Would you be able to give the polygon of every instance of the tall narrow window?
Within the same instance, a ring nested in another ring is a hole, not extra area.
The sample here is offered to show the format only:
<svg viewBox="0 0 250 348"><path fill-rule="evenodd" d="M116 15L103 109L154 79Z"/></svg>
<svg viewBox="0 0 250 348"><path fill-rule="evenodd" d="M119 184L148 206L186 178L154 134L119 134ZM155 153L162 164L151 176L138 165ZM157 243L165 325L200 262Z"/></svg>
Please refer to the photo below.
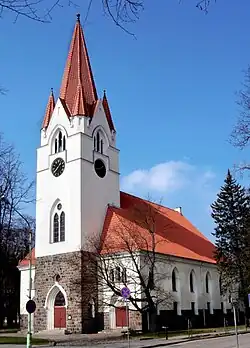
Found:
<svg viewBox="0 0 250 348"><path fill-rule="evenodd" d="M60 241L65 241L65 214L63 211L60 216Z"/></svg>
<svg viewBox="0 0 250 348"><path fill-rule="evenodd" d="M205 280L206 293L209 293L209 275L207 272Z"/></svg>
<svg viewBox="0 0 250 348"><path fill-rule="evenodd" d="M53 227L53 242L55 243L59 241L59 220L57 212L54 216Z"/></svg>
<svg viewBox="0 0 250 348"><path fill-rule="evenodd" d="M61 203L57 203L56 207L53 209L51 217L52 221L52 230L51 239L50 241L54 243L60 242L64 242L65 240L65 213L66 212L62 211L62 205Z"/></svg>
<svg viewBox="0 0 250 348"><path fill-rule="evenodd" d="M100 152L103 153L103 139L101 139L100 144Z"/></svg>
<svg viewBox="0 0 250 348"><path fill-rule="evenodd" d="M127 281L127 277L126 268L123 268L122 271L122 281L125 285Z"/></svg>
<svg viewBox="0 0 250 348"><path fill-rule="evenodd" d="M190 292L194 292L194 280L193 277L194 279L193 275L193 271L191 271L190 276Z"/></svg>
<svg viewBox="0 0 250 348"><path fill-rule="evenodd" d="M177 291L176 280L176 273L175 268L172 273L172 291L176 291L175 292Z"/></svg>
<svg viewBox="0 0 250 348"><path fill-rule="evenodd" d="M66 148L66 139L64 134L63 139L63 152Z"/></svg>
<svg viewBox="0 0 250 348"><path fill-rule="evenodd" d="M56 138L55 140L55 153L59 152L58 151L58 143Z"/></svg>
<svg viewBox="0 0 250 348"><path fill-rule="evenodd" d="M58 144L59 152L63 151L62 150L62 134L60 130L58 137Z"/></svg>
<svg viewBox="0 0 250 348"><path fill-rule="evenodd" d="M96 149L98 153L100 150L100 136L99 132L97 132L96 141L97 142L96 146L97 144Z"/></svg>
<svg viewBox="0 0 250 348"><path fill-rule="evenodd" d="M121 272L120 267L116 267L116 281L119 282L121 281Z"/></svg>
<svg viewBox="0 0 250 348"><path fill-rule="evenodd" d="M97 147L96 146L96 135L94 138L94 149L95 151Z"/></svg>

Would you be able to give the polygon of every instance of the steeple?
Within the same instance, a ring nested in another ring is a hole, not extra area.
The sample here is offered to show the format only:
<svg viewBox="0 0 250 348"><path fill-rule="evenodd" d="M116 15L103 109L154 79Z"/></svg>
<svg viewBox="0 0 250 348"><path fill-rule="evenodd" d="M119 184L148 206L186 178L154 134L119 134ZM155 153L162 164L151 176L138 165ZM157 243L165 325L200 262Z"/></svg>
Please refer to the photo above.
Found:
<svg viewBox="0 0 250 348"><path fill-rule="evenodd" d="M53 92L53 88L51 88L51 92L49 97L46 109L44 117L43 122L42 128L47 128L47 127L49 123L53 112L55 107L55 101Z"/></svg>
<svg viewBox="0 0 250 348"><path fill-rule="evenodd" d="M115 130L114 125L113 123L111 114L107 98L105 89L104 91L103 98L103 106L106 116L109 126L111 131L114 131Z"/></svg>
<svg viewBox="0 0 250 348"><path fill-rule="evenodd" d="M80 16L78 13L77 18L66 63L63 77L60 92L60 98L64 100L71 116L80 115L92 116L93 114L95 104L98 98L94 81L83 32L80 22Z"/></svg>

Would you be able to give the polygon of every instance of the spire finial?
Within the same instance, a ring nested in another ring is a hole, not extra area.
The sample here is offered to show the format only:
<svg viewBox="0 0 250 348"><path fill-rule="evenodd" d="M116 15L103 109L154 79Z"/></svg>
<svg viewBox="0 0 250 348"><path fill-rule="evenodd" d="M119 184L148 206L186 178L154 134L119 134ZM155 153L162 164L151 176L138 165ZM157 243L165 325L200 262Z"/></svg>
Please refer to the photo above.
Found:
<svg viewBox="0 0 250 348"><path fill-rule="evenodd" d="M103 92L104 96L106 96L106 89L104 89Z"/></svg>
<svg viewBox="0 0 250 348"><path fill-rule="evenodd" d="M80 13L77 13L76 18L77 16L77 21L80 22Z"/></svg>
<svg viewBox="0 0 250 348"><path fill-rule="evenodd" d="M53 95L53 86L51 89L51 95Z"/></svg>

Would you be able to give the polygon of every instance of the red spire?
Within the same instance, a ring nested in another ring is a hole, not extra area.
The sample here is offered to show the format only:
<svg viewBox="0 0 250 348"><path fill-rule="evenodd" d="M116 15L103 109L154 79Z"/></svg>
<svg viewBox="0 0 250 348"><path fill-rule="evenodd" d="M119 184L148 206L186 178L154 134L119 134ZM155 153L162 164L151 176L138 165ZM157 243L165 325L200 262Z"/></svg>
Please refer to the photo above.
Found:
<svg viewBox="0 0 250 348"><path fill-rule="evenodd" d="M103 102L102 100L104 110L106 115L107 120L111 131L114 130L115 130L114 125L113 123L111 114L108 102L106 95L106 91L104 89Z"/></svg>
<svg viewBox="0 0 250 348"><path fill-rule="evenodd" d="M92 116L95 103L98 99L95 85L91 68L86 45L84 38L83 31L80 22L80 16L78 13L76 22L65 68L59 97L65 101L71 115L81 115Z"/></svg>
<svg viewBox="0 0 250 348"><path fill-rule="evenodd" d="M47 127L49 123L53 112L55 107L55 101L52 87L51 90L51 92L48 101L44 118L42 128L47 128Z"/></svg>

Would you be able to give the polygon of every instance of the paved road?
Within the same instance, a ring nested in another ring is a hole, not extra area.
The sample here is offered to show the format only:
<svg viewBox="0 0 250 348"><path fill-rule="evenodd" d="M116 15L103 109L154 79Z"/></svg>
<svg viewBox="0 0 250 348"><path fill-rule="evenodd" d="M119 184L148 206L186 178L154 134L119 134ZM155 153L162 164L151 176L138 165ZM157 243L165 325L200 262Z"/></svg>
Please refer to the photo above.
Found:
<svg viewBox="0 0 250 348"><path fill-rule="evenodd" d="M213 338L196 341L185 342L181 343L170 344L160 347L177 348L236 348L236 336L228 336L230 337ZM77 345L72 346L65 344L62 348L83 348L81 347L90 348L127 348L128 346L127 341L121 342L113 342L98 344L92 342L92 344L85 343L81 346L75 346ZM145 341L133 340L130 344L130 348L149 348L153 346L150 344L156 344L160 343L158 340L153 340L149 342ZM250 348L250 332L249 334L239 335L239 348ZM2 345L3 348L25 348L25 345ZM165 341L160 340L162 345Z"/></svg>
<svg viewBox="0 0 250 348"><path fill-rule="evenodd" d="M194 341L177 344L173 345L169 345L168 347L183 348L236 348L236 337L234 336L228 336L230 337L215 338L199 340L200 341ZM250 334L245 334L243 335L239 335L239 348L250 348Z"/></svg>

